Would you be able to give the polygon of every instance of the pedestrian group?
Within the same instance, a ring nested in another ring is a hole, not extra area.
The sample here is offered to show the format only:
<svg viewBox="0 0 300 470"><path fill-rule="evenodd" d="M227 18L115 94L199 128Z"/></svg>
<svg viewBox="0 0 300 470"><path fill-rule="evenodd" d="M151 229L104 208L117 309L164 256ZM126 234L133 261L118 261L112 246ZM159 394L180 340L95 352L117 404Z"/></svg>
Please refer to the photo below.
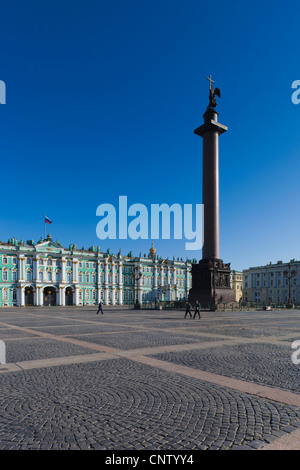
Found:
<svg viewBox="0 0 300 470"><path fill-rule="evenodd" d="M195 319L196 317L197 314L200 320L201 317L200 312L201 306L197 299L195 306L195 309L193 318ZM191 306L189 302L186 302L186 309L184 318L186 318L188 313L190 315L190 319L191 317L192 319Z"/></svg>

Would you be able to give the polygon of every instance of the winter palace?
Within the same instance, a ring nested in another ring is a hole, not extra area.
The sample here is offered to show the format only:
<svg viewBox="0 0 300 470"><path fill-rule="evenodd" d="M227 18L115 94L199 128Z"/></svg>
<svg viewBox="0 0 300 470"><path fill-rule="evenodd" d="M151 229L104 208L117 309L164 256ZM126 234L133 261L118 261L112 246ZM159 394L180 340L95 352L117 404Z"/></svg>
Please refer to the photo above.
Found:
<svg viewBox="0 0 300 470"><path fill-rule="evenodd" d="M58 241L54 242L49 234L45 239L41 238L36 244L32 239L25 243L12 238L6 243L0 242L0 306L22 306L89 305L96 304L101 301L105 304L117 305L132 304L138 299L141 304L148 302L177 300L187 298L191 283L191 261L162 259L156 253L153 242L148 255L136 257L131 252L126 257L120 253L113 255L108 249L106 253L100 251L100 247L94 247L78 249L74 243L65 249Z"/></svg>

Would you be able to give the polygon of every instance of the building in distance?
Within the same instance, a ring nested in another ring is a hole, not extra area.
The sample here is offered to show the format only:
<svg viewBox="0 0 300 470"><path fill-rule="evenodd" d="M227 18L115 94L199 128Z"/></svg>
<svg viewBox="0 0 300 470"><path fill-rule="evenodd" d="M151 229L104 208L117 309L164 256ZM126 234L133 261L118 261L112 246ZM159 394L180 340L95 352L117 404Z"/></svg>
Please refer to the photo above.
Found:
<svg viewBox="0 0 300 470"><path fill-rule="evenodd" d="M243 272L234 270L232 270L231 273L231 280L230 278L231 287L234 293L234 302L239 302L242 300L243 294Z"/></svg>
<svg viewBox="0 0 300 470"><path fill-rule="evenodd" d="M264 266L254 267L243 270L244 295L243 300L247 302L253 302L271 304L286 304L291 303L296 304L300 304L300 261L293 259L289 262L277 261L276 264L270 263Z"/></svg>

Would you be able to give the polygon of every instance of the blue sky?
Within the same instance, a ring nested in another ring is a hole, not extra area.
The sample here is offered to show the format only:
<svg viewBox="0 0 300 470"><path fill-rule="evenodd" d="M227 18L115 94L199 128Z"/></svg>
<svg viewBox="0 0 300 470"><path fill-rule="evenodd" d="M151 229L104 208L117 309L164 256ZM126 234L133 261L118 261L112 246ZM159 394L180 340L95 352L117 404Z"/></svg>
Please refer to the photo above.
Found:
<svg viewBox="0 0 300 470"><path fill-rule="evenodd" d="M292 81L300 79L299 60L299 2L263 1L242 2L238 1L140 1L115 2L66 0L16 1L1 4L1 56L0 77L6 84L6 105L0 106L1 168L0 233L2 242L13 236L26 241L44 236L44 213L54 221L46 229L65 246L75 242L79 248L100 244L102 251L148 253L152 240L98 240L96 209L102 202L117 205L119 195L127 195L129 204L202 204L202 139L194 135L194 129L202 124L204 112L208 103L208 83L206 78L210 73L223 94L218 102L219 121L228 127L228 132L220 137L220 257L237 270L281 260L300 259L299 234L300 106L292 103ZM201 258L201 251L186 251L184 240L155 240L158 253L164 257Z"/></svg>

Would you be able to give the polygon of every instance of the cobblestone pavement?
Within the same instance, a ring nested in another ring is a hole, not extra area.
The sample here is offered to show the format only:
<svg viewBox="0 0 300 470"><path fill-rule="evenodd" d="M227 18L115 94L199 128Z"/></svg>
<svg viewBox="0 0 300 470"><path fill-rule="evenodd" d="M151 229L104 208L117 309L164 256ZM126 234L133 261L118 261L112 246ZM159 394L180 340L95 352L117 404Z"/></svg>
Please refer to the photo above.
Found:
<svg viewBox="0 0 300 470"><path fill-rule="evenodd" d="M0 313L0 338L6 345L6 364L0 364L0 450L44 449L163 450L300 449L300 366L292 362L292 342L300 338L300 311L236 312L202 312L202 319L185 319L182 311L136 311L112 307L104 309L104 315L96 315L96 309L89 307L37 307L33 308L1 308Z"/></svg>

